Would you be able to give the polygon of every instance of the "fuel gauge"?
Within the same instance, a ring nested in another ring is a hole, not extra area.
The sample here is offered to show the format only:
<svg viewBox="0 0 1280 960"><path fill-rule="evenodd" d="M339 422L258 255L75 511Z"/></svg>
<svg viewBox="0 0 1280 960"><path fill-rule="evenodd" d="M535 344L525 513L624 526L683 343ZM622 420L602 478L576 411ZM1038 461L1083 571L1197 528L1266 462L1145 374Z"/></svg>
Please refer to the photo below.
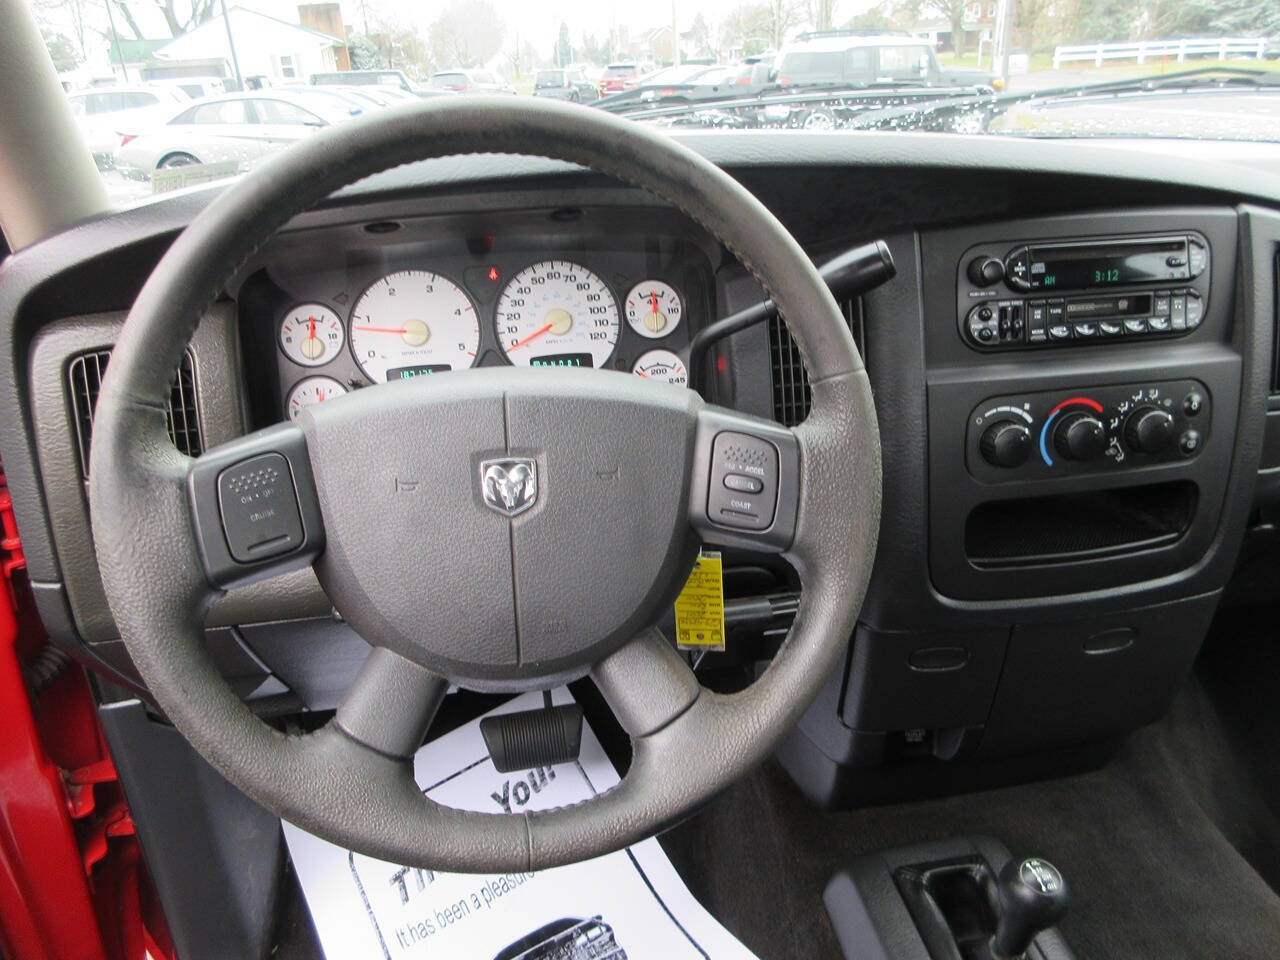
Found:
<svg viewBox="0 0 1280 960"><path fill-rule="evenodd" d="M279 342L284 353L291 361L304 366L319 366L327 363L341 352L345 337L343 323L334 311L318 303L305 303L292 308L283 320L279 332Z"/></svg>

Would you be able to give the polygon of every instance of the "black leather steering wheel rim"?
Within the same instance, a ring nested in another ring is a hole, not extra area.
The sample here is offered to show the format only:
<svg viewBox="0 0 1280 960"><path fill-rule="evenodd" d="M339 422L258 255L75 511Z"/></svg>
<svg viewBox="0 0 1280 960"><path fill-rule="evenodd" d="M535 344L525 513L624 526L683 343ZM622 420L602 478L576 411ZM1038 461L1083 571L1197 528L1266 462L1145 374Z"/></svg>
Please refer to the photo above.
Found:
<svg viewBox="0 0 1280 960"><path fill-rule="evenodd" d="M581 107L528 100L477 97L406 107L322 132L245 175L202 212L173 244L141 292L122 330L98 401L90 474L93 528L106 595L128 650L159 706L200 753L244 792L283 817L333 842L398 863L465 872L544 869L623 848L674 823L766 757L817 694L845 650L869 579L880 518L880 456L874 404L860 358L833 299L800 247L768 210L724 172L660 132ZM410 757L444 691L444 680L398 654L376 647L334 722L307 736L285 736L256 718L219 675L202 646L203 619L213 596L194 528L188 483L193 461L174 450L165 433L164 408L170 380L200 316L249 256L289 220L353 181L401 164L440 155L512 152L567 160L634 184L675 206L720 239L761 282L786 318L810 373L813 401L810 417L794 431L800 472L794 538L786 555L802 577L802 600L792 631L768 670L749 689L727 696L703 690L683 662L656 632L647 630L597 663L590 672L633 741L633 764L618 788L576 807L506 816L450 810L425 799L413 781ZM402 725L371 723L371 703L389 700L418 706Z"/></svg>

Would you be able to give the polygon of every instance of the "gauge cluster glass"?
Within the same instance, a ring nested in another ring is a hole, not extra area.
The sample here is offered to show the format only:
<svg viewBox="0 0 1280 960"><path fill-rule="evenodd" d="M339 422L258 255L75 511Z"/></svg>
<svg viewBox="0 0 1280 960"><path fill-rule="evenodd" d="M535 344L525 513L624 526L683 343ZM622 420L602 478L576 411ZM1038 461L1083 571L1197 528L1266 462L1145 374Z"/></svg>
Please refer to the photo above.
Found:
<svg viewBox="0 0 1280 960"><path fill-rule="evenodd" d="M683 317L683 307L680 297L674 288L665 282L651 279L634 285L625 298L625 315L631 329L641 336L652 339L662 338L672 334Z"/></svg>
<svg viewBox="0 0 1280 960"><path fill-rule="evenodd" d="M303 303L292 308L282 320L279 331L279 343L285 355L294 362L303 366L318 366L328 363L341 352L345 341L344 325L340 317L331 309L319 303Z"/></svg>
<svg viewBox="0 0 1280 960"><path fill-rule="evenodd" d="M296 421L305 407L334 399L348 392L342 384L332 378L324 376L311 376L295 384L289 393L286 403L286 409L290 419Z"/></svg>
<svg viewBox="0 0 1280 960"><path fill-rule="evenodd" d="M495 322L499 343L508 360L515 365L542 366L581 366L604 367L614 350L621 329L617 305L608 286L600 276L583 265L565 260L549 260L531 264L512 277L498 299Z"/></svg>
<svg viewBox="0 0 1280 960"><path fill-rule="evenodd" d="M685 364L676 353L663 349L654 349L645 353L637 359L631 370L634 374L646 380L684 386L688 386L688 372Z"/></svg>
<svg viewBox="0 0 1280 960"><path fill-rule="evenodd" d="M444 276L424 270L406 270L387 275L373 283L357 300L351 314L351 350L359 367L371 381L377 383L473 366L479 349L480 335L479 317L470 299L458 285Z"/></svg>

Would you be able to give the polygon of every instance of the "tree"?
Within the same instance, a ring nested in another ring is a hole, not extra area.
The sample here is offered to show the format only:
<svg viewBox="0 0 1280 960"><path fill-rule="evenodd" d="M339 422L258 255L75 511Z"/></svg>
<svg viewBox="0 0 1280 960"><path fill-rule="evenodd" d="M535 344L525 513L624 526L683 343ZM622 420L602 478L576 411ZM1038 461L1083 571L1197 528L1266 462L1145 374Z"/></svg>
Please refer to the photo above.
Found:
<svg viewBox="0 0 1280 960"><path fill-rule="evenodd" d="M106 34L106 20L92 0L33 0L32 8L39 25L48 43L53 35L59 36L71 46L78 61L83 62L89 58L90 44L101 40Z"/></svg>
<svg viewBox="0 0 1280 960"><path fill-rule="evenodd" d="M56 70L60 73L74 69L82 60L78 56L72 41L62 34L47 30L41 30L51 59Z"/></svg>
<svg viewBox="0 0 1280 960"><path fill-rule="evenodd" d="M177 37L212 19L214 0L182 0L181 7L178 0L154 0L155 5L163 16L171 36Z"/></svg>
<svg viewBox="0 0 1280 960"><path fill-rule="evenodd" d="M505 25L489 0L457 0L442 13L430 26L428 36L430 55L440 67L468 67L481 65L492 59L501 49L505 33Z"/></svg>
<svg viewBox="0 0 1280 960"><path fill-rule="evenodd" d="M555 61L558 66L566 66L572 62L573 56L568 27L566 23L562 21L560 25L557 43L556 42Z"/></svg>
<svg viewBox="0 0 1280 960"><path fill-rule="evenodd" d="M580 54L581 58L588 63L600 66L606 65L610 58L610 50L608 44L599 42L593 34L586 34L583 39Z"/></svg>
<svg viewBox="0 0 1280 960"><path fill-rule="evenodd" d="M740 50L745 54L761 53L772 41L772 25L771 10L769 4L762 2L750 2L742 4L730 12L721 23L720 36L721 44L732 50Z"/></svg>
<svg viewBox="0 0 1280 960"><path fill-rule="evenodd" d="M1220 0L1215 5L1215 10L1211 22L1213 32L1227 35L1234 34L1241 35L1274 36L1280 35L1280 4L1255 0Z"/></svg>
<svg viewBox="0 0 1280 960"><path fill-rule="evenodd" d="M802 12L802 0L768 0L769 20L769 35L774 49L781 47L788 31L800 23Z"/></svg>
<svg viewBox="0 0 1280 960"><path fill-rule="evenodd" d="M377 44L371 37L365 34L350 34L347 39L347 48L353 70L367 70L380 68L383 64L382 56Z"/></svg>
<svg viewBox="0 0 1280 960"><path fill-rule="evenodd" d="M701 11L699 11L695 16L689 31L683 35L687 40L693 51L695 56L700 58L714 56L715 52L711 39L710 29Z"/></svg>
<svg viewBox="0 0 1280 960"><path fill-rule="evenodd" d="M808 0L807 11L809 23L817 30L828 30L833 26L835 14L836 0Z"/></svg>
<svg viewBox="0 0 1280 960"><path fill-rule="evenodd" d="M952 47L956 57L963 56L966 45L964 26L964 13L969 0L924 0L923 8L946 19L950 24Z"/></svg>

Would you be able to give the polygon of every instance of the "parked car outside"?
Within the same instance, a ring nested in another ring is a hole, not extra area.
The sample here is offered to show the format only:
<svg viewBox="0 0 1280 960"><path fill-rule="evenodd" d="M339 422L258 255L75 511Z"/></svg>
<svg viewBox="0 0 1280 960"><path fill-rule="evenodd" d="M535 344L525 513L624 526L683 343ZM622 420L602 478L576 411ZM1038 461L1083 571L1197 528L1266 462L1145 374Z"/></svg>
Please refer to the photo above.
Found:
<svg viewBox="0 0 1280 960"><path fill-rule="evenodd" d="M309 79L311 85L322 86L386 86L400 89L416 95L421 92L421 87L411 81L403 71L392 69L383 70L353 70L328 72L312 74Z"/></svg>
<svg viewBox="0 0 1280 960"><path fill-rule="evenodd" d="M514 94L516 90L488 69L457 68L435 72L428 83L433 90L445 90L460 94Z"/></svg>
<svg viewBox="0 0 1280 960"><path fill-rule="evenodd" d="M945 72L940 68L932 46L928 41L897 34L867 34L857 31L832 31L803 34L780 50L775 61L774 70L777 82L784 86L818 86L916 82L939 85L992 86L992 74L976 70L954 70Z"/></svg>
<svg viewBox="0 0 1280 960"><path fill-rule="evenodd" d="M120 130L126 128L138 132L160 124L180 106L191 102L192 98L179 87L143 84L90 89L69 94L68 100L98 168L109 169L114 165L116 151L120 144Z"/></svg>
<svg viewBox="0 0 1280 960"><path fill-rule="evenodd" d="M149 180L156 170L234 160L242 169L268 154L314 133L318 129L358 116L339 98L304 89L294 90L277 89L269 91L239 93L200 101L174 114L167 122L150 132L128 137L117 153L116 168L129 179Z"/></svg>
<svg viewBox="0 0 1280 960"><path fill-rule="evenodd" d="M600 91L602 95L619 92L625 89L624 82L639 76L641 72L638 64L634 62L618 62L607 65L600 82Z"/></svg>
<svg viewBox="0 0 1280 960"><path fill-rule="evenodd" d="M595 83L586 78L580 69L573 68L539 70L535 77L534 95L577 102L591 101L599 98L599 91Z"/></svg>

